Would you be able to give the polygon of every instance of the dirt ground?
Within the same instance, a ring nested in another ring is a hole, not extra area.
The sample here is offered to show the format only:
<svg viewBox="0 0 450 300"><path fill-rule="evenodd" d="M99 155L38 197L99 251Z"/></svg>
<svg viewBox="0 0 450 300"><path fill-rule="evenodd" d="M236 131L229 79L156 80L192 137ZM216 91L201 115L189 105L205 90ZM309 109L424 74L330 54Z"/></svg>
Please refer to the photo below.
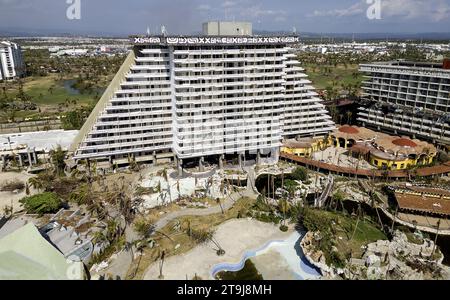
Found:
<svg viewBox="0 0 450 300"><path fill-rule="evenodd" d="M199 245L187 253L176 256L171 256L164 262L163 275L166 280L185 280L186 277L191 278L196 274L203 279L211 279L210 271L214 265L225 262L230 263L236 263L240 261L243 255L246 250L257 249L269 241L281 239L288 237L291 233L283 233L275 225L260 222L255 220L243 219L234 219L224 223L218 227L215 234L215 238L226 252L224 256L218 256L214 250L214 246L209 244L205 245ZM152 264L147 270L144 279L151 280L157 279L159 274L159 262Z"/></svg>
<svg viewBox="0 0 450 300"><path fill-rule="evenodd" d="M19 200L26 196L25 189L18 193L8 192L4 192L0 191L0 215L3 215L3 210L5 206L13 206L13 212L20 211L22 208ZM26 173L8 172L0 172L0 187L6 182L14 181L17 180L25 183L30 178L34 176ZM30 188L30 195L36 194L38 192L31 187Z"/></svg>

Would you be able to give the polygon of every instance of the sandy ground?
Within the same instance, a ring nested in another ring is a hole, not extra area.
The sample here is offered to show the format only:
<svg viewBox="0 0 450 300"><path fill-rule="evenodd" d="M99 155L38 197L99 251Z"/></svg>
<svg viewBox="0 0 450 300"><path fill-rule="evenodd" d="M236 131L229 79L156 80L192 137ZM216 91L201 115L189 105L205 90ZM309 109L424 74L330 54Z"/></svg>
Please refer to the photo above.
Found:
<svg viewBox="0 0 450 300"><path fill-rule="evenodd" d="M376 168L363 159L359 160L346 154L344 154L348 151L347 149L332 147L330 147L322 151L316 152L313 155L313 159L318 161L322 161L329 164L333 164L338 166L345 167L356 168L357 165L361 169L376 169Z"/></svg>
<svg viewBox="0 0 450 300"><path fill-rule="evenodd" d="M213 266L220 263L237 263L242 259L244 252L248 250L257 249L272 240L278 240L287 238L292 232L283 233L275 225L260 222L255 220L243 219L233 219L219 226L215 234L215 238L226 252L225 256L217 256L213 245L200 245L185 254L170 257L164 262L163 275L166 280L185 280L187 275L188 278L193 278L195 274L204 279L212 279L210 272ZM151 280L157 279L159 274L159 268L158 263L153 263L147 270L144 279Z"/></svg>
<svg viewBox="0 0 450 300"><path fill-rule="evenodd" d="M251 260L254 264L259 273L263 276L264 280L294 280L298 279L294 275L290 268L288 264L283 257L277 250L271 249L267 253L256 256L251 258Z"/></svg>
<svg viewBox="0 0 450 300"><path fill-rule="evenodd" d="M25 189L21 193L3 192L0 191L0 215L3 215L3 208L6 206L13 206L13 210L14 212L18 211L22 209L21 205L19 202L19 200L26 196ZM21 181L25 183L29 179L35 175L30 175L25 173L7 172L0 172L0 186L5 182L10 181L17 180ZM38 192L31 187L30 188L30 194L32 195Z"/></svg>

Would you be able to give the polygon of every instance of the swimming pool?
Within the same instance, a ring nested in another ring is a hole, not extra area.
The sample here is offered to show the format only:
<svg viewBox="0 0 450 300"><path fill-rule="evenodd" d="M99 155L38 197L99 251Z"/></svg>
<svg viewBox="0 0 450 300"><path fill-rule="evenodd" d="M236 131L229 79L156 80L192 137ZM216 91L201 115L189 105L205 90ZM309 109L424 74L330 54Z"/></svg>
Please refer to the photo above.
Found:
<svg viewBox="0 0 450 300"><path fill-rule="evenodd" d="M273 249L280 253L282 257L286 260L297 280L314 279L318 279L321 275L319 270L318 270L307 261L300 247L300 240L305 235L296 231L290 235L287 239L270 241L260 248L256 250L250 250L245 252L240 262L236 263L221 263L213 266L210 273L213 279L218 272L225 271L235 272L243 269L246 260L266 253L270 250Z"/></svg>

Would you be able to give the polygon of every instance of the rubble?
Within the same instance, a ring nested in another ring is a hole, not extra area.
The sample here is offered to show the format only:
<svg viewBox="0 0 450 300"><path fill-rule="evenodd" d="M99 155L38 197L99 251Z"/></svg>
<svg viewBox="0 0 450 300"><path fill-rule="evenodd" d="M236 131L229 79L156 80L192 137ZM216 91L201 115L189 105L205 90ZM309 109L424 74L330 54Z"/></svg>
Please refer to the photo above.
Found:
<svg viewBox="0 0 450 300"><path fill-rule="evenodd" d="M361 279L380 280L384 279L393 280L416 280L439 279L450 279L450 269L441 264L444 257L432 240L424 239L422 244L410 243L405 233L396 230L391 241L383 240L368 244L361 259L356 258L352 258L348 261L345 269L338 269L327 265L322 251L315 249L311 239L317 239L317 233L308 232L300 243L302 249L307 260L316 267L320 268L324 277L330 279L335 278L337 274L346 279ZM433 250L435 248L435 255L432 256Z"/></svg>

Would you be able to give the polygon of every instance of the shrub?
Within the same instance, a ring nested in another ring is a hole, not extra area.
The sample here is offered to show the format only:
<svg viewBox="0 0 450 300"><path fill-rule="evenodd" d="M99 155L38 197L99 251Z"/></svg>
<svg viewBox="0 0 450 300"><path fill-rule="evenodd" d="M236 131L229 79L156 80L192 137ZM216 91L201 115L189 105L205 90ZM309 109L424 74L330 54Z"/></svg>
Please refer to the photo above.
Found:
<svg viewBox="0 0 450 300"><path fill-rule="evenodd" d="M280 229L282 232L287 232L288 230L288 226L284 225L282 225L281 224Z"/></svg>
<svg viewBox="0 0 450 300"><path fill-rule="evenodd" d="M437 161L440 163L445 163L449 161L449 157L448 154L443 151L439 151L437 157Z"/></svg>
<svg viewBox="0 0 450 300"><path fill-rule="evenodd" d="M144 218L138 218L134 223L134 228L137 233L142 237L146 237L149 234L152 224L150 221Z"/></svg>
<svg viewBox="0 0 450 300"><path fill-rule="evenodd" d="M45 193L40 194L29 197L26 197L20 200L24 207L28 213L35 213L41 215L47 213L53 213L58 211L62 207L62 203L58 196L54 193L45 192Z"/></svg>
<svg viewBox="0 0 450 300"><path fill-rule="evenodd" d="M298 168L294 170L292 174L290 176L293 180L297 180L306 181L308 178L308 172L306 168L302 167L298 167Z"/></svg>

